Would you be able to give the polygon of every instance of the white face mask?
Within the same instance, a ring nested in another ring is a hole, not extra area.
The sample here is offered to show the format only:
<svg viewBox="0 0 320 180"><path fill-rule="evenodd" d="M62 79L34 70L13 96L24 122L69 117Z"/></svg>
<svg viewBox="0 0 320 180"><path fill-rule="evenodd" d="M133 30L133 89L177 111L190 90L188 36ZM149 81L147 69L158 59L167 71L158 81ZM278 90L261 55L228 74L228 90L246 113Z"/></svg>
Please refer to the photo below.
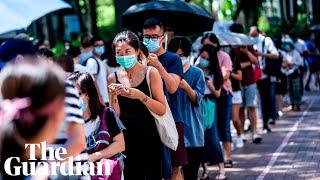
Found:
<svg viewBox="0 0 320 180"><path fill-rule="evenodd" d="M181 57L182 64L185 65L187 63L189 63L189 57Z"/></svg>

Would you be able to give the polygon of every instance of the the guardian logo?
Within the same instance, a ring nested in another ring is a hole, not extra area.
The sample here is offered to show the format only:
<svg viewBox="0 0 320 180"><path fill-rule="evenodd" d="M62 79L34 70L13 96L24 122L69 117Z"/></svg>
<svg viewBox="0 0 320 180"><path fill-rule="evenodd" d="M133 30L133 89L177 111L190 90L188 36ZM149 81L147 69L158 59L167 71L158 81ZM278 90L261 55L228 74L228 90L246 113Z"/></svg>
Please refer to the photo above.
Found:
<svg viewBox="0 0 320 180"><path fill-rule="evenodd" d="M47 147L45 142L41 142L40 144L25 144L25 149L29 152L29 157L27 161L23 161L18 157L11 157L6 160L4 164L4 169L7 174L11 176L17 176L22 175L27 176L44 175L57 176L55 175L70 176L76 175L79 176L110 175L110 165L108 161L100 162L84 162L78 161L81 159L70 157L62 157L67 154L67 150L65 148L61 147L55 149L51 147ZM41 152L41 159L36 158L36 154L40 154L38 153Z"/></svg>

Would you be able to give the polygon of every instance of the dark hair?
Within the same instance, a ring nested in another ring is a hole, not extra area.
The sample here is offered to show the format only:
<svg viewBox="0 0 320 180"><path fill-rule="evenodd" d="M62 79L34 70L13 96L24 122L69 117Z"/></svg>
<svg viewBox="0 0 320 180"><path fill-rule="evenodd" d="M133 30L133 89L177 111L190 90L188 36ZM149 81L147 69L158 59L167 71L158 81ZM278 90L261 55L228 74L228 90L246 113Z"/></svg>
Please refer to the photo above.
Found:
<svg viewBox="0 0 320 180"><path fill-rule="evenodd" d="M238 23L233 23L229 28L229 29L231 32L240 33L244 33L244 28L242 24Z"/></svg>
<svg viewBox="0 0 320 180"><path fill-rule="evenodd" d="M107 61L106 62L109 67L117 67L121 66L116 62L116 57L114 55L112 48L112 41L107 41L105 44L105 54L104 52L101 56L101 59L107 59Z"/></svg>
<svg viewBox="0 0 320 180"><path fill-rule="evenodd" d="M65 53L64 53L58 57L57 62L64 70L65 71L70 73L74 72L74 65L73 58Z"/></svg>
<svg viewBox="0 0 320 180"><path fill-rule="evenodd" d="M90 40L91 45L95 45L93 44L98 41L103 41L103 39L101 37L97 36L93 36Z"/></svg>
<svg viewBox="0 0 320 180"><path fill-rule="evenodd" d="M189 40L185 37L178 36L178 37L173 38L170 42L168 46L168 51L175 53L180 49L182 50L184 56L188 57L191 53L192 46Z"/></svg>
<svg viewBox="0 0 320 180"><path fill-rule="evenodd" d="M92 35L88 33L84 34L81 38L81 45L84 49L85 48L92 46L91 41L92 43L91 38L92 40Z"/></svg>
<svg viewBox="0 0 320 180"><path fill-rule="evenodd" d="M40 129L44 126L48 117L47 115L40 115L31 121L26 119L29 116L24 116L23 114L33 113L52 102L59 96L63 97L65 93L65 83L64 79L63 72L57 65L40 62L35 62L31 63L20 63L12 65L9 65L3 69L0 76L1 92L3 99L30 98L31 102L31 107L21 110L19 119L15 119L14 122L20 135L27 138L36 135Z"/></svg>
<svg viewBox="0 0 320 180"><path fill-rule="evenodd" d="M147 57L149 56L149 52L146 46L142 43L140 43L140 49L143 54Z"/></svg>
<svg viewBox="0 0 320 180"><path fill-rule="evenodd" d="M38 55L43 56L49 58L53 58L54 54L53 53L50 49L46 48L41 48L37 53Z"/></svg>
<svg viewBox="0 0 320 180"><path fill-rule="evenodd" d="M156 18L151 18L147 19L144 23L143 28L144 29L156 28L156 26L159 26L162 32L163 30L164 32L164 26L161 20L160 20Z"/></svg>
<svg viewBox="0 0 320 180"><path fill-rule="evenodd" d="M78 47L74 47L72 46L67 50L67 54L73 58L74 58L80 55L81 53L80 48Z"/></svg>
<svg viewBox="0 0 320 180"><path fill-rule="evenodd" d="M206 52L208 53L209 57L209 59L208 59L210 63L209 66L210 74L213 74L214 76L214 85L218 90L222 86L223 80L221 69L220 67L218 58L217 53L218 52L217 48L212 45L208 44L206 45L204 45L200 50L199 54L200 54L205 51Z"/></svg>
<svg viewBox="0 0 320 180"><path fill-rule="evenodd" d="M89 107L91 113L90 118L92 120L94 120L100 115L101 111L103 105L101 104L97 90L93 80L90 74L89 73L85 73L75 72L77 73L73 73L69 78L71 80L78 86L80 90L79 91L80 94L84 93L88 95L89 99L88 107Z"/></svg>
<svg viewBox="0 0 320 180"><path fill-rule="evenodd" d="M119 33L118 33L115 38L114 38L112 47L114 52L115 52L115 47L118 42L125 42L134 48L136 51L140 49L140 42L136 34L130 31L123 31Z"/></svg>
<svg viewBox="0 0 320 180"><path fill-rule="evenodd" d="M217 44L217 45L216 49L219 50L220 50L221 46L220 45L219 39L217 37L214 33L209 33L207 34L203 37L201 43L202 41L202 44L205 39L209 39L209 41L215 44Z"/></svg>

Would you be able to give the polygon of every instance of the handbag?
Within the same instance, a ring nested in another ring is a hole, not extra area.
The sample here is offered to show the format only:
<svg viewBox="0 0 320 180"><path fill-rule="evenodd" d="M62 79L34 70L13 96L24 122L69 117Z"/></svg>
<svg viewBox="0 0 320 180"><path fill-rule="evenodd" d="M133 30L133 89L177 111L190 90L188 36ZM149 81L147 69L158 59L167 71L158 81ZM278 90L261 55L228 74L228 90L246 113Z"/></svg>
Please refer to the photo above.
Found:
<svg viewBox="0 0 320 180"><path fill-rule="evenodd" d="M157 128L160 138L164 145L175 151L177 151L176 150L178 146L178 134L174 120L168 103L166 97L165 98L166 108L166 112L164 115L160 116L156 114L149 109L149 111L153 116L155 119L156 124ZM152 97L152 93L150 83L150 75L151 67L148 67L146 77L148 86L150 93L150 97Z"/></svg>
<svg viewBox="0 0 320 180"><path fill-rule="evenodd" d="M86 138L87 146L86 150L88 154L92 154L92 153L100 151L109 146L111 140L112 140L110 135L108 132L107 123L106 125L108 111L109 107L105 107L102 112L102 116L100 116L100 122L99 126L95 132L91 135ZM109 159L104 158L99 161L102 163L102 172L103 174L107 174L106 169L110 169L110 175L99 175L91 176L91 180L120 180L122 175L123 165L123 155L120 153ZM109 168L104 166L109 165Z"/></svg>
<svg viewBox="0 0 320 180"><path fill-rule="evenodd" d="M254 78L255 82L259 81L261 79L262 75L262 71L259 65L253 65Z"/></svg>
<svg viewBox="0 0 320 180"><path fill-rule="evenodd" d="M216 103L209 98L206 98L204 101L204 124L205 130L210 129L214 123L214 122L216 119Z"/></svg>

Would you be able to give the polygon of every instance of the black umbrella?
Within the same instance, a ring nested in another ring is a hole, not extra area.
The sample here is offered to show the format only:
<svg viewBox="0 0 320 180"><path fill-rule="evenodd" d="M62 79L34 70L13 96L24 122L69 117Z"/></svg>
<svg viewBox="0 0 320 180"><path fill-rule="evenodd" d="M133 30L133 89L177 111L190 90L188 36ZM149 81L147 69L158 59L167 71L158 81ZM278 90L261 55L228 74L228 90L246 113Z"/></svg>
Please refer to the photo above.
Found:
<svg viewBox="0 0 320 180"><path fill-rule="evenodd" d="M214 20L212 16L208 12L202 8L196 5L180 1L152 1L145 3L139 3L132 6L127 9L122 16L122 26L130 29L136 31L141 31L143 26L144 21L149 18L153 17L161 19L164 23L166 27L172 28L176 34L184 35L188 35L196 33L203 33L201 32L212 30Z"/></svg>

